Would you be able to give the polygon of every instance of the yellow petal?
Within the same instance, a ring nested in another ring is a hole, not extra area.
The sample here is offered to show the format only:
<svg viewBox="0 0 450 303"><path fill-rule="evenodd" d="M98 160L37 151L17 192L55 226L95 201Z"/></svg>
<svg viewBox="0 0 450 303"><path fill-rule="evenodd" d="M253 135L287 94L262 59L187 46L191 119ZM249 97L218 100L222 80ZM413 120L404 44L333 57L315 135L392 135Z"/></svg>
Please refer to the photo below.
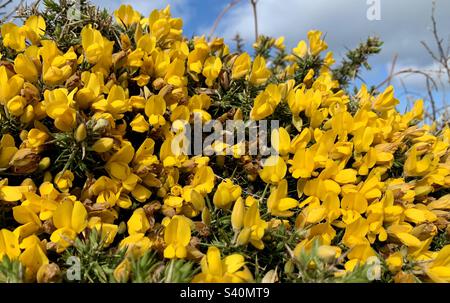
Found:
<svg viewBox="0 0 450 303"><path fill-rule="evenodd" d="M62 228L70 228L71 226L73 203L72 201L66 200L59 205L55 211L53 215L53 222L55 227L59 229Z"/></svg>
<svg viewBox="0 0 450 303"><path fill-rule="evenodd" d="M0 200L3 200L8 202L12 202L20 200L22 197L22 193L18 187L10 186L1 186L0 189Z"/></svg>
<svg viewBox="0 0 450 303"><path fill-rule="evenodd" d="M243 256L238 254L232 254L232 255L225 257L224 261L225 267L225 271L228 273L233 273L237 271L246 264Z"/></svg>
<svg viewBox="0 0 450 303"><path fill-rule="evenodd" d="M421 245L421 244L420 240L416 238L416 237L408 233L402 232L401 233L397 233L395 234L403 244L409 247L420 247Z"/></svg>
<svg viewBox="0 0 450 303"><path fill-rule="evenodd" d="M206 256L208 266L208 270L211 275L222 276L223 272L222 271L222 264L220 254L220 252L218 248L212 246L208 248L208 250Z"/></svg>
<svg viewBox="0 0 450 303"><path fill-rule="evenodd" d="M87 212L84 206L81 202L77 201L74 203L73 210L71 220L71 224L74 231L78 233L79 233L84 230L84 229L87 225Z"/></svg>

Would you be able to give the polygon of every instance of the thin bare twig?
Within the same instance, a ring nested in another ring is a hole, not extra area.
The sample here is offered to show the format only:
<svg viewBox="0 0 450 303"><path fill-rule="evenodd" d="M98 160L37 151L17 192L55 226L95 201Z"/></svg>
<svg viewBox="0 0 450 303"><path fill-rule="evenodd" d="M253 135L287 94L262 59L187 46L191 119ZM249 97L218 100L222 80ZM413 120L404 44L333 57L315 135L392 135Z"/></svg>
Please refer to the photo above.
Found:
<svg viewBox="0 0 450 303"><path fill-rule="evenodd" d="M0 24L4 23L6 21L11 18L22 5L24 1L25 0L20 0L18 4L14 6L14 8L7 12L1 11L0 12L0 16L2 16L2 18L0 20ZM12 0L7 0L1 3L0 4L0 10L6 9L7 6L12 3Z"/></svg>
<svg viewBox="0 0 450 303"><path fill-rule="evenodd" d="M395 70L396 63L398 58L398 54L396 53L393 58L390 71L388 78L387 86L391 85L392 78Z"/></svg>
<svg viewBox="0 0 450 303"><path fill-rule="evenodd" d="M221 20L228 11L233 7L238 4L241 0L233 0L221 11L214 22L214 23L208 36L208 40L210 40L212 37L217 27Z"/></svg>
<svg viewBox="0 0 450 303"><path fill-rule="evenodd" d="M438 87L436 82L427 72L419 70L411 69L413 68L410 68L402 70L396 72L391 75L389 75L386 79L376 86L376 88L377 90L384 86L385 84L389 83L390 79L396 76L404 74L418 74L422 75L426 78L430 78L431 83L432 83L434 88L437 89L437 87Z"/></svg>
<svg viewBox="0 0 450 303"><path fill-rule="evenodd" d="M426 85L428 97L431 105L432 111L431 116L435 121L437 117L436 102L433 95L433 90L438 90L438 86L434 78L425 71L417 70L409 68L407 69L401 70L395 73L391 71L390 75L382 82L376 87L377 90L386 84L390 84L391 79L396 76L404 74L416 74L424 76L426 80ZM405 90L406 92L406 86L402 83ZM401 81L402 82L402 78Z"/></svg>
<svg viewBox="0 0 450 303"><path fill-rule="evenodd" d="M444 45L444 39L440 38L436 16L436 1L432 0L431 21L431 33L436 47L432 47L424 41L420 42L433 61L439 64L437 68L432 65L429 70L410 68L394 72L395 68L394 68L397 58L394 61L389 76L377 86L377 89L387 84L390 84L393 78L400 75L416 74L424 77L426 93L420 97L428 99L430 106L430 110L426 114L427 118L436 121L445 122L445 118L450 114L450 109L447 105L445 91L446 93L446 83L450 83L450 40L448 41L448 45ZM414 95L417 95L407 90L405 85L401 76L399 79L403 87L408 99ZM435 100L439 96L440 100ZM442 108L437 108L439 104Z"/></svg>
<svg viewBox="0 0 450 303"><path fill-rule="evenodd" d="M10 4L12 1L13 0L7 0L5 1L0 3L0 9L6 8L6 6ZM5 12L0 12L0 15L3 15L4 13Z"/></svg>
<svg viewBox="0 0 450 303"><path fill-rule="evenodd" d="M444 51L443 40L439 35L437 23L435 15L436 11L436 1L434 0L432 2L432 12L431 16L432 26L432 32L437 48L437 54L433 52L426 42L422 41L420 42L425 48L432 58L440 64L445 70L447 74L448 78L448 82L450 83L450 68L449 63L450 55L449 57L450 46L450 42L448 46Z"/></svg>
<svg viewBox="0 0 450 303"><path fill-rule="evenodd" d="M214 22L212 27L208 36L209 41L212 37L220 22L223 18L226 13L232 8L238 4L242 0L232 0L219 14ZM258 0L250 0L251 5L252 5L254 21L255 35L255 43L257 40L259 35L258 32L258 25L257 10L257 6Z"/></svg>
<svg viewBox="0 0 450 303"><path fill-rule="evenodd" d="M255 43L258 39L258 35L259 37L258 30L258 25L257 10L257 6L258 0L250 0L252 6L254 19L254 23L255 37Z"/></svg>
<svg viewBox="0 0 450 303"><path fill-rule="evenodd" d="M437 117L436 112L436 103L434 99L430 82L430 77L427 77L426 80L426 84L428 96L429 97L432 109L432 114L433 120L436 120Z"/></svg>

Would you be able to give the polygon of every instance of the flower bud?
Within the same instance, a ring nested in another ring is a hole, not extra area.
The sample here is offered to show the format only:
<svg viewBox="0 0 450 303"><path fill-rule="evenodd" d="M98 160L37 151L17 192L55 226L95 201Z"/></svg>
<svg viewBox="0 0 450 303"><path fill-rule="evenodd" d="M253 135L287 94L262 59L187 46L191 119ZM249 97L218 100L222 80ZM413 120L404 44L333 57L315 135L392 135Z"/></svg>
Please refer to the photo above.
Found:
<svg viewBox="0 0 450 303"><path fill-rule="evenodd" d="M109 124L108 120L101 118L97 120L93 128L93 131L96 132L103 132L109 125Z"/></svg>
<svg viewBox="0 0 450 303"><path fill-rule="evenodd" d="M247 174L247 178L249 182L253 182L256 181L257 175L255 174Z"/></svg>
<svg viewBox="0 0 450 303"><path fill-rule="evenodd" d="M284 272L288 274L293 273L294 269L294 265L292 261L293 260L288 260L285 264L284 268Z"/></svg>
<svg viewBox="0 0 450 303"><path fill-rule="evenodd" d="M165 83L164 79L160 78L158 78L154 80L152 84L154 89L158 90L162 89L165 84Z"/></svg>
<svg viewBox="0 0 450 303"><path fill-rule="evenodd" d="M53 180L52 174L48 171L46 171L44 175L43 182L52 182L52 178Z"/></svg>
<svg viewBox="0 0 450 303"><path fill-rule="evenodd" d="M243 113L241 109L239 107L234 114L233 116L233 120L243 120Z"/></svg>
<svg viewBox="0 0 450 303"><path fill-rule="evenodd" d="M157 194L158 197L165 197L167 193L167 189L163 187L162 187L158 189Z"/></svg>
<svg viewBox="0 0 450 303"><path fill-rule="evenodd" d="M129 278L131 267L131 265L128 258L126 258L117 266L113 273L113 275L116 281L121 282L127 282Z"/></svg>
<svg viewBox="0 0 450 303"><path fill-rule="evenodd" d="M264 276L261 282L264 283L275 283L279 281L278 275L276 270L272 269L273 270L268 271Z"/></svg>
<svg viewBox="0 0 450 303"><path fill-rule="evenodd" d="M20 185L23 186L27 186L29 192L35 192L37 189L37 187L35 183L32 178L27 178L23 180Z"/></svg>
<svg viewBox="0 0 450 303"><path fill-rule="evenodd" d="M206 226L210 226L211 222L211 217L209 209L206 207L204 207L202 211L201 217L202 219L202 221Z"/></svg>
<svg viewBox="0 0 450 303"><path fill-rule="evenodd" d="M49 263L51 264L43 264L39 269L37 273L37 282L40 283L53 283L60 282L62 277L61 278L61 273L60 269L58 265L54 263Z"/></svg>
<svg viewBox="0 0 450 303"><path fill-rule="evenodd" d="M28 131L26 130L22 130L19 135L20 139L23 141L27 140L28 136Z"/></svg>
<svg viewBox="0 0 450 303"><path fill-rule="evenodd" d="M399 272L402 268L403 262L403 258L401 253L399 252L397 252L392 254L386 259L386 263L390 272L395 273Z"/></svg>
<svg viewBox="0 0 450 303"><path fill-rule="evenodd" d="M239 230L242 228L244 219L245 207L243 199L240 197L236 202L233 208L232 214L231 217L231 222L234 230Z"/></svg>
<svg viewBox="0 0 450 303"><path fill-rule="evenodd" d="M81 142L85 140L87 136L87 132L86 125L83 123L77 127L77 128L75 132L75 138L77 142Z"/></svg>
<svg viewBox="0 0 450 303"><path fill-rule="evenodd" d="M44 171L49 167L51 163L51 159L49 157L45 157L41 159L38 165L38 171Z"/></svg>
<svg viewBox="0 0 450 303"><path fill-rule="evenodd" d="M321 245L318 249L317 254L319 258L328 263L332 262L335 259L336 255L337 252L335 247L327 245Z"/></svg>
<svg viewBox="0 0 450 303"><path fill-rule="evenodd" d="M22 148L17 151L12 158L9 163L12 167L14 172L23 174L35 172L38 167L40 159L39 155L29 148Z"/></svg>
<svg viewBox="0 0 450 303"><path fill-rule="evenodd" d="M125 222L123 221L121 221L118 226L118 234L124 234L127 230L127 226Z"/></svg>
<svg viewBox="0 0 450 303"><path fill-rule="evenodd" d="M104 137L99 139L93 144L92 148L95 152L99 153L103 153L109 151L113 146L114 140L111 138Z"/></svg>

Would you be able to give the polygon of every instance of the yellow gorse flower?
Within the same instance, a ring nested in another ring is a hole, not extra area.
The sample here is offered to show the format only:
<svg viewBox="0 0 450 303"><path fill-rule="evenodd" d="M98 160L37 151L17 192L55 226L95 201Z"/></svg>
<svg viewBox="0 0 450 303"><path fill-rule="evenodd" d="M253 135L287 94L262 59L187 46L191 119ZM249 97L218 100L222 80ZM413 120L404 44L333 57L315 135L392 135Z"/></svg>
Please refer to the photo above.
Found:
<svg viewBox="0 0 450 303"><path fill-rule="evenodd" d="M169 220L171 221L167 225L164 232L164 240L167 246L164 250L164 257L169 259L178 258L185 258L187 254L187 247L189 243L191 238L191 234L190 223L187 218L176 216Z"/></svg>
<svg viewBox="0 0 450 303"><path fill-rule="evenodd" d="M213 198L213 203L219 208L229 208L231 204L232 203L238 199L241 195L242 191L241 187L238 185L234 185L230 179L225 179L225 180L221 182L218 186Z"/></svg>
<svg viewBox="0 0 450 303"><path fill-rule="evenodd" d="M260 85L266 82L267 80L271 74L270 70L267 68L265 59L261 56L257 56L253 62L249 80L252 84L256 85Z"/></svg>
<svg viewBox="0 0 450 303"><path fill-rule="evenodd" d="M194 277L192 282L203 283L236 283L253 282L253 277L245 265L244 257L238 254L234 254L221 259L220 250L215 247L209 247L206 256L203 257L201 261L201 266L202 272L198 274Z"/></svg>
<svg viewBox="0 0 450 303"><path fill-rule="evenodd" d="M45 247L36 235L31 235L20 242L20 248L24 250L21 254L19 259L25 267L25 279L28 281L33 281L41 267L50 263L46 255L46 251Z"/></svg>
<svg viewBox="0 0 450 303"><path fill-rule="evenodd" d="M140 13L134 10L131 5L121 5L119 9L113 12L117 22L118 23L126 27L139 23L141 19L141 17Z"/></svg>
<svg viewBox="0 0 450 303"><path fill-rule="evenodd" d="M76 119L76 110L72 107L73 103L73 98L75 91L69 92L65 89L57 89L52 91L48 90L44 92L46 111L47 115L53 119L56 127L60 130L66 132L71 131L75 127Z"/></svg>
<svg viewBox="0 0 450 303"><path fill-rule="evenodd" d="M15 259L19 257L20 253L19 242L18 237L12 232L6 229L1 229L0 232L0 257L6 256L11 259Z"/></svg>
<svg viewBox="0 0 450 303"><path fill-rule="evenodd" d="M261 178L265 183L276 184L280 182L285 176L287 168L285 161L279 156L271 156L264 160L263 164L263 168L259 174Z"/></svg>
<svg viewBox="0 0 450 303"><path fill-rule="evenodd" d="M264 249L264 244L262 239L266 230L268 226L268 223L260 218L259 206L257 202L255 202L243 211L242 204L237 202L233 210L233 228L234 226L237 233L236 244L239 245L245 245L248 243L252 244L255 248L260 249ZM238 227L242 227L242 229L238 229Z"/></svg>
<svg viewBox="0 0 450 303"><path fill-rule="evenodd" d="M81 202L77 201L65 200L57 207L53 215L53 225L57 228L52 234L50 238L53 242L57 244L57 251L60 252L64 250L72 244L71 241L75 240L77 234L81 233L87 225L87 212L85 208Z"/></svg>
<svg viewBox="0 0 450 303"><path fill-rule="evenodd" d="M264 91L259 94L254 100L254 104L250 113L250 118L255 121L260 120L266 118L272 114L273 114L276 108L281 100L281 94L279 88L273 84L269 84Z"/></svg>
<svg viewBox="0 0 450 303"><path fill-rule="evenodd" d="M27 39L28 38L33 44L39 44L40 40L43 36L45 34L46 28L46 24L44 18L41 16L30 16L25 22L24 29L25 27Z"/></svg>
<svg viewBox="0 0 450 303"><path fill-rule="evenodd" d="M0 167L3 168L7 168L9 167L9 163L12 158L18 150L18 148L16 147L14 138L10 135L8 134L4 134L6 135L3 135L0 141Z"/></svg>
<svg viewBox="0 0 450 303"><path fill-rule="evenodd" d="M9 47L17 51L23 51L26 47L26 30L24 27L20 27L15 24L11 23L7 23L2 25L1 30L1 34L3 38L3 44L7 47Z"/></svg>
<svg viewBox="0 0 450 303"><path fill-rule="evenodd" d="M447 245L441 249L435 256L430 264L425 265L426 267L426 272L432 281L440 283L449 283L450 272L449 255L450 246Z"/></svg>
<svg viewBox="0 0 450 303"><path fill-rule="evenodd" d="M287 181L284 178L278 185L277 187L272 190L270 195L267 201L268 211L275 216L288 217L293 215L293 212L289 210L298 205L298 201L292 198L287 197L288 189Z"/></svg>
<svg viewBox="0 0 450 303"><path fill-rule="evenodd" d="M251 60L250 56L246 53L242 53L242 54L238 56L235 60L233 64L232 73L232 79L238 79L244 77L249 72L251 65Z"/></svg>
<svg viewBox="0 0 450 303"><path fill-rule="evenodd" d="M75 62L77 57L72 47L65 53L59 50L55 42L50 40L42 40L42 46L39 50L39 54L42 59L42 79L46 84L51 85L56 85L60 84L69 78L73 71L72 66Z"/></svg>
<svg viewBox="0 0 450 303"><path fill-rule="evenodd" d="M16 75L9 77L5 66L0 66L0 104L6 105L9 101L17 96L24 83L24 79L20 75Z"/></svg>

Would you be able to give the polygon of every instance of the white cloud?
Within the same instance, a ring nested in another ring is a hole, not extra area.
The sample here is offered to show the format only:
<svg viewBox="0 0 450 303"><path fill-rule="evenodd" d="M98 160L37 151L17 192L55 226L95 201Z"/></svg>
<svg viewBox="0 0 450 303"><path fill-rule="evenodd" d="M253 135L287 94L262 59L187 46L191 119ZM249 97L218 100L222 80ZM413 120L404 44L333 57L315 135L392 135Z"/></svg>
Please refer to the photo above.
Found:
<svg viewBox="0 0 450 303"><path fill-rule="evenodd" d="M293 47L299 40L304 39L308 30L313 29L318 29L326 33L326 39L330 46L337 56L344 54L346 47L353 48L370 34L376 34L385 42L382 53L378 58L377 64L390 61L396 52L399 56L399 60L405 64L412 64L425 65L430 64L430 58L420 43L422 39L430 42L431 34L429 30L431 10L431 0L381 0L381 21L368 21L367 16L367 10L370 6L363 0L282 0L259 0L258 5L258 17L260 33L276 37L284 34L289 47ZM238 32L248 42L254 40L253 16L250 4L245 0L240 5L229 11L222 21L217 31L218 34L230 39ZM450 20L447 14L450 10L450 1L440 0L437 6L437 18L444 38L448 37L450 25Z"/></svg>

